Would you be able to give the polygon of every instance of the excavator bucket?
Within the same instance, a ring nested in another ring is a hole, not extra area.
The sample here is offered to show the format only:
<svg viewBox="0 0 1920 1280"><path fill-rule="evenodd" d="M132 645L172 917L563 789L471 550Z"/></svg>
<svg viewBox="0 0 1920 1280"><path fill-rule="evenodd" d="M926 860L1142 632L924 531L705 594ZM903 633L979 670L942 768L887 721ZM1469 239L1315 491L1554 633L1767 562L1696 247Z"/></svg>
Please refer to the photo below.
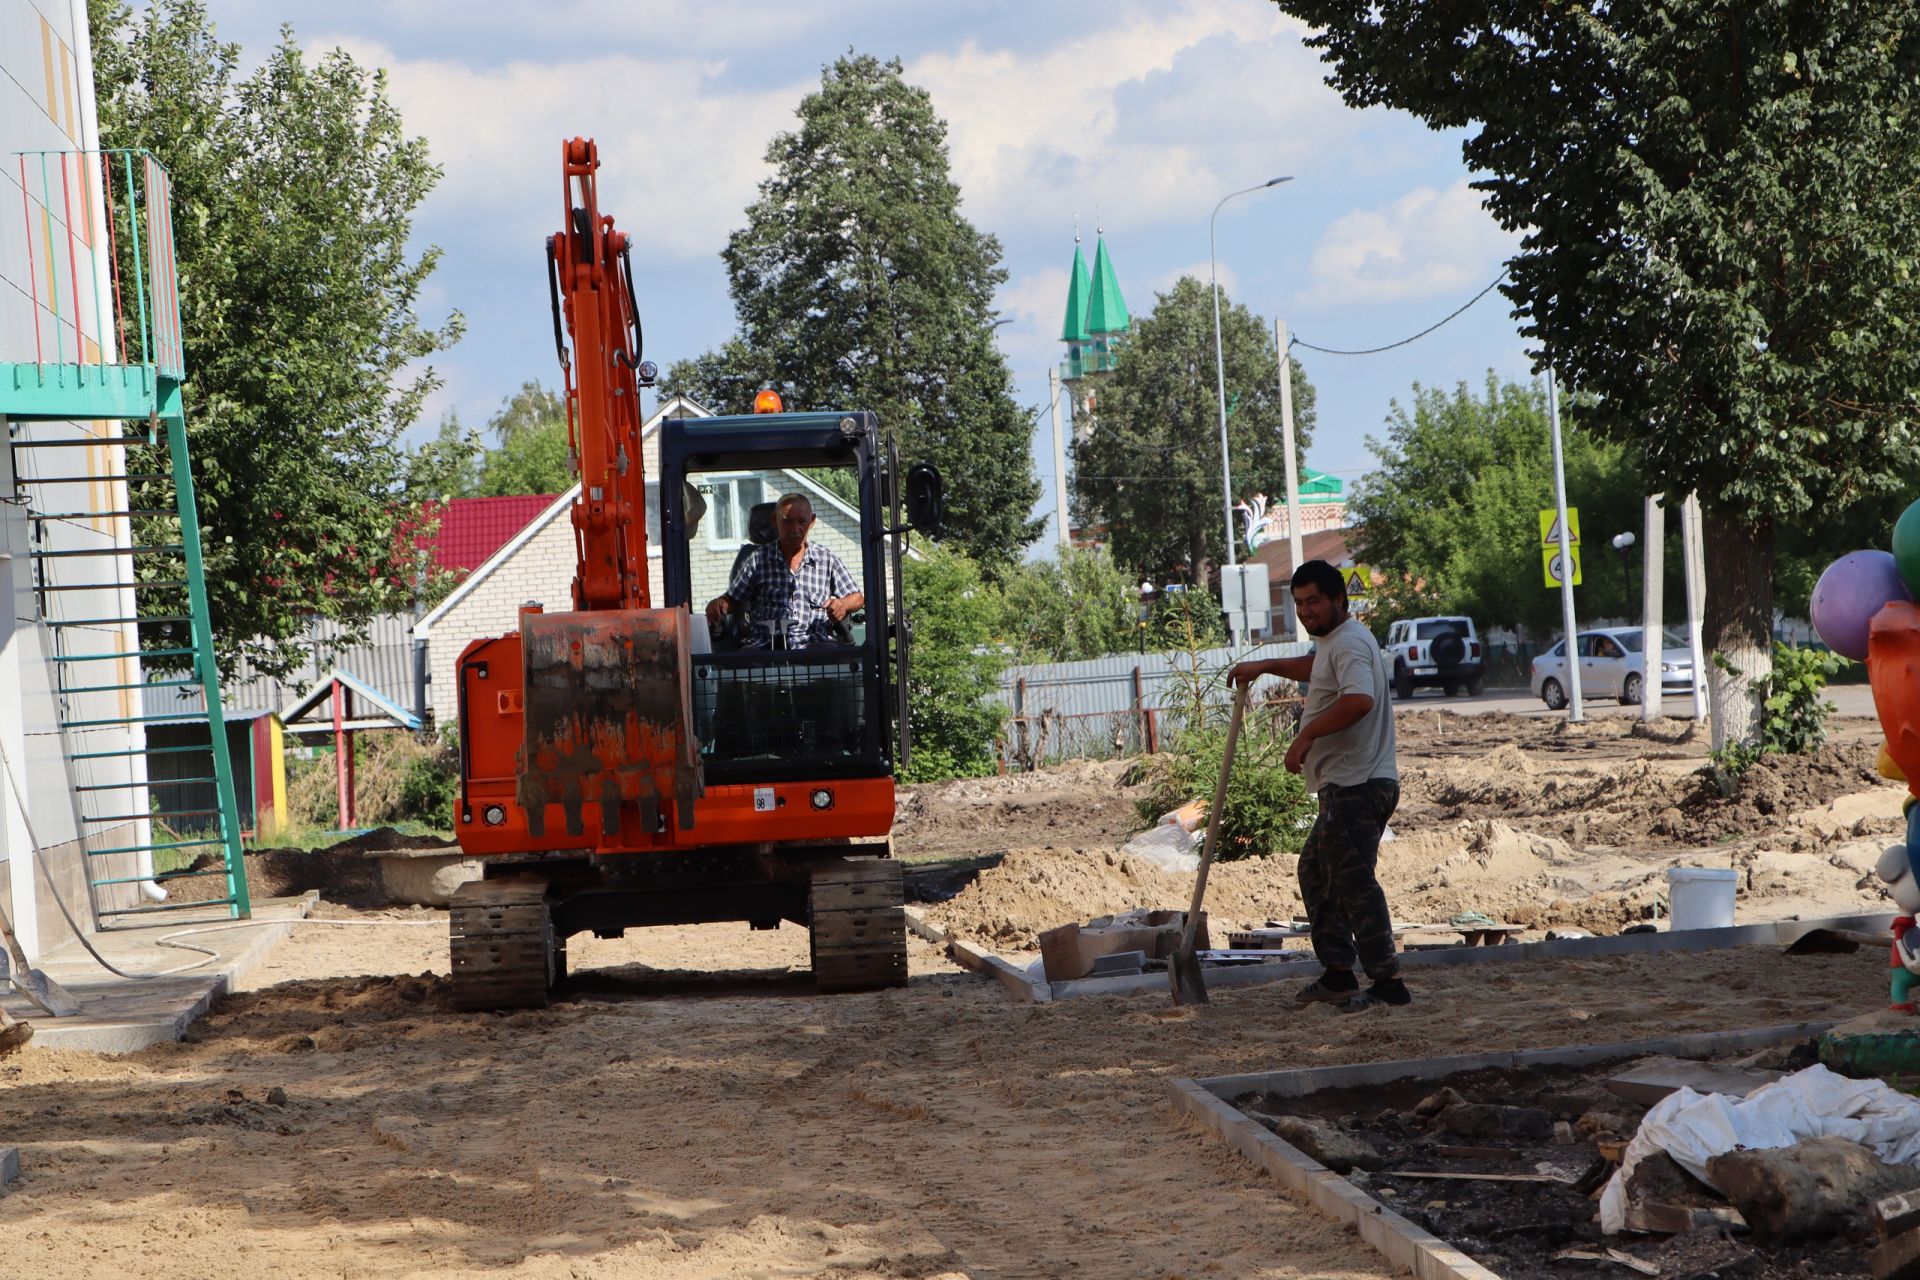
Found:
<svg viewBox="0 0 1920 1280"><path fill-rule="evenodd" d="M668 803L681 830L694 828L694 803L705 790L691 710L689 615L684 609L641 609L552 613L523 611L520 621L524 666L524 739L519 762L518 797L533 836L545 835L549 805L560 807L568 836L585 836L591 818L602 850L651 846L662 829L663 803Z"/></svg>

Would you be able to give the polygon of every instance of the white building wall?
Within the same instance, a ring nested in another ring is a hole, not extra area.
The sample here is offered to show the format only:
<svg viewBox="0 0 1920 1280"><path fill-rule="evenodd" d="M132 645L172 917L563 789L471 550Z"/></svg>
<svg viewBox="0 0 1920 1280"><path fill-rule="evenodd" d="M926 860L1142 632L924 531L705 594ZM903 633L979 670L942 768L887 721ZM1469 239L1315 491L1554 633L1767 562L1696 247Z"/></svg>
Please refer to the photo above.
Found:
<svg viewBox="0 0 1920 1280"><path fill-rule="evenodd" d="M120 652L134 647L126 626L48 627L29 550L76 550L127 546L125 521L89 517L32 519L67 512L125 509L124 486L103 478L123 470L118 446L47 449L20 448L20 442L110 434L119 423L7 423L8 456L0 471L0 545L12 557L0 564L7 599L0 631L0 706L19 709L0 718L0 741L14 784L0 783L0 877L11 916L30 956L60 942L68 932L32 868L31 843L37 841L52 877L78 918L90 922L76 785L138 782L137 756L68 764L69 753L129 750L141 743L137 730L116 726L62 734L54 657ZM0 0L0 293L0 361L92 362L118 358L101 316L110 281L98 163L61 155L16 157L18 152L74 152L97 146L83 0ZM126 558L110 555L47 560L39 585L101 587L46 595L52 620L127 616L129 600L109 584L132 578ZM139 714L135 690L69 696L64 713L68 722ZM123 685L142 679L137 660L115 658L71 664L79 686ZM99 812L146 812L145 791L129 788L107 793L115 803ZM132 827L92 827L96 848L141 843ZM101 860L112 875L132 870L130 857ZM25 816L14 802L15 785L27 794ZM56 484L31 482L46 476L81 477Z"/></svg>

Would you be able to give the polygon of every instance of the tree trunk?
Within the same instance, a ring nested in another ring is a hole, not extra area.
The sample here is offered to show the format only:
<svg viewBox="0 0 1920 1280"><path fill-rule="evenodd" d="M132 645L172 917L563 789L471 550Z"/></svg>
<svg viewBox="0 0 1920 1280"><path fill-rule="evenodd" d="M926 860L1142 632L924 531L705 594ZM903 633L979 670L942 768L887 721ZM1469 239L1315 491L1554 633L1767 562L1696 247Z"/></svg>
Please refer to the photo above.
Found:
<svg viewBox="0 0 1920 1280"><path fill-rule="evenodd" d="M1704 604L1703 639L1707 655L1713 750L1719 751L1732 742L1755 747L1760 742L1763 720L1759 685L1771 672L1772 580L1774 533L1770 522L1744 523L1713 515L1702 515L1703 547L1708 587ZM1723 658L1735 671L1723 670L1716 658Z"/></svg>
<svg viewBox="0 0 1920 1280"><path fill-rule="evenodd" d="M1200 529L1196 528L1190 534L1189 550L1188 581L1190 586L1205 586L1207 581L1208 560L1205 535Z"/></svg>

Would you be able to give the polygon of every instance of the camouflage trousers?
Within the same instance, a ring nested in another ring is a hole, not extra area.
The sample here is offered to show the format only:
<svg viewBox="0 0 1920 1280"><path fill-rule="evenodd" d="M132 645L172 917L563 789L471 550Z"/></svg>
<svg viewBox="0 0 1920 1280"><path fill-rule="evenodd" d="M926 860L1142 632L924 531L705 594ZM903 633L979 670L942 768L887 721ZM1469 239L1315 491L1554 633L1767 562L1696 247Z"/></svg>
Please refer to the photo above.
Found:
<svg viewBox="0 0 1920 1280"><path fill-rule="evenodd" d="M1376 875L1377 854L1383 831L1397 805L1400 787L1396 779L1376 778L1355 786L1325 785L1319 792L1319 815L1299 856L1298 879L1311 929L1311 943L1317 958L1326 969L1352 969L1357 960L1371 979L1396 977L1399 968L1388 905Z"/></svg>

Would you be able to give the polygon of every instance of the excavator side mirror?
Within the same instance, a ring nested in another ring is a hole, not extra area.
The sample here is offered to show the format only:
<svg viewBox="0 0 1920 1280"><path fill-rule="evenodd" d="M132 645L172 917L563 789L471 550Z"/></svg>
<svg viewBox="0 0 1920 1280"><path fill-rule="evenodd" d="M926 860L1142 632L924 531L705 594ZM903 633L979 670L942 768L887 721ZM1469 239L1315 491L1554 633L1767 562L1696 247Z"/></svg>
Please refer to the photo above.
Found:
<svg viewBox="0 0 1920 1280"><path fill-rule="evenodd" d="M943 482L937 468L928 463L914 463L906 471L904 496L908 525L916 531L938 537L944 524L945 499Z"/></svg>

